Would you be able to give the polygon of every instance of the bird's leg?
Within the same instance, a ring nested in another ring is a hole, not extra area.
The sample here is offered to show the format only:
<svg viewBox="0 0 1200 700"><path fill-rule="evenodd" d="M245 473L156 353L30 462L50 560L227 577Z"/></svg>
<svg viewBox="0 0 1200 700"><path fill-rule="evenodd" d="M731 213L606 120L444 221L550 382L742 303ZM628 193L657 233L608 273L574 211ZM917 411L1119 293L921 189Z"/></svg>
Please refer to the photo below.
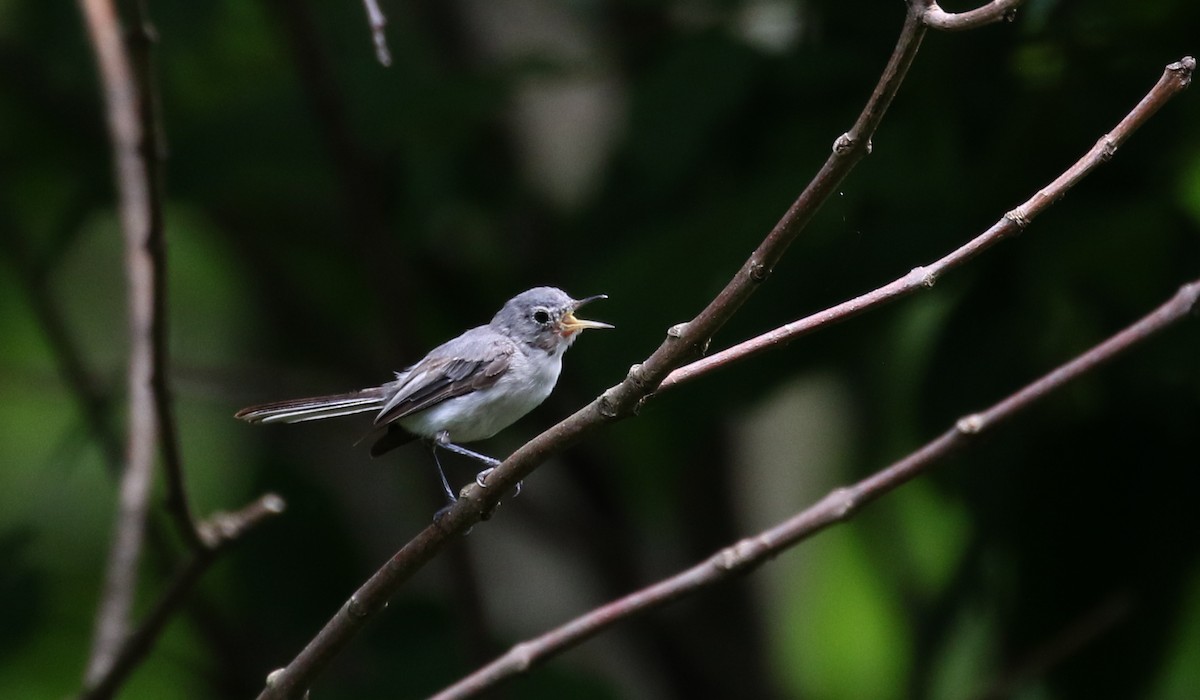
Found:
<svg viewBox="0 0 1200 700"><path fill-rule="evenodd" d="M434 437L434 443L437 447L441 447L450 451L486 464L489 468L493 469L501 464L501 461L473 451L450 442L448 431L441 431Z"/></svg>
<svg viewBox="0 0 1200 700"><path fill-rule="evenodd" d="M434 439L434 445L488 465L487 468L477 473L475 481L482 488L487 488L486 478L493 470L501 464L500 460L486 456L450 442L448 431L440 431ZM519 481L515 488L515 495L519 495L522 485Z"/></svg>
<svg viewBox="0 0 1200 700"><path fill-rule="evenodd" d="M439 475L443 489L447 497L450 504L456 503L457 499L448 482L447 478L438 458L436 448L436 443L430 443L430 451Z"/></svg>

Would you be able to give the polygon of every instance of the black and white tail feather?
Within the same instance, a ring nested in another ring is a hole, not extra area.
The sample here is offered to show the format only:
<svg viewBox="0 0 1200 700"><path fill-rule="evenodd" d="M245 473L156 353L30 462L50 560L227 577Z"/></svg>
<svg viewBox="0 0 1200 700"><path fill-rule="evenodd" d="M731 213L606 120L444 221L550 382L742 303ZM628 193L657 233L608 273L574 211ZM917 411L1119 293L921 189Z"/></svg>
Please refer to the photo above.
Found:
<svg viewBox="0 0 1200 700"><path fill-rule="evenodd" d="M236 413L234 417L251 423L298 423L382 410L388 398L388 393L384 387L374 387L352 392L322 396L279 401L248 407Z"/></svg>

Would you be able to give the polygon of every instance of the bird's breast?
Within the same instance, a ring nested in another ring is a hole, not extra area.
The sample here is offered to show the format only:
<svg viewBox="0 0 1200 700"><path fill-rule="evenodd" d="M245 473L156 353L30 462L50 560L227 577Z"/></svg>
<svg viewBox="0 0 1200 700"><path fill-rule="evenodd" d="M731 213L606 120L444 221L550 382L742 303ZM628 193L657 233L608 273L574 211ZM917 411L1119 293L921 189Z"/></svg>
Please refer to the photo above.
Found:
<svg viewBox="0 0 1200 700"><path fill-rule="evenodd" d="M444 401L426 410L398 421L406 430L422 437L431 438L446 430L452 443L464 443L489 438L518 420L544 401L554 388L561 369L561 354L529 356L523 353L515 353L506 371L491 386Z"/></svg>

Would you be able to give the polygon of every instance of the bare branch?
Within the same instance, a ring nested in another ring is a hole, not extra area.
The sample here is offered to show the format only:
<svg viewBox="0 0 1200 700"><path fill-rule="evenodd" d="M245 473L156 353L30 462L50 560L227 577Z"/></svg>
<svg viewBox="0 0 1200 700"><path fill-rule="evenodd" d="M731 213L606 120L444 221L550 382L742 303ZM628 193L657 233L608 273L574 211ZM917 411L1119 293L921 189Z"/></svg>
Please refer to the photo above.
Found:
<svg viewBox="0 0 1200 700"><path fill-rule="evenodd" d="M126 460L121 479L118 510L92 646L85 675L85 687L94 687L110 674L128 635L130 613L136 590L138 565L143 547L156 448L161 449L165 471L166 506L180 534L198 558L216 550L198 534L186 495L167 373L165 244L161 184L163 148L149 54L155 33L147 17L143 0L131 3L132 30L124 37L115 5L109 0L81 0L80 4L96 57L105 99L124 238L130 338L128 386L130 416Z"/></svg>
<svg viewBox="0 0 1200 700"><path fill-rule="evenodd" d="M873 92L852 128L835 140L832 154L793 204L718 295L693 320L671 327L664 342L643 363L632 366L626 380L604 392L599 398L522 446L488 476L486 492L468 486L467 496L441 520L441 527L458 533L489 513L502 496L541 463L604 423L633 416L642 399L653 392L670 371L689 358L702 353L712 337L769 275L788 247L859 160L870 152L872 137L914 59L924 33L919 12L910 8L891 56ZM437 528L429 528L414 541L413 555L424 550L423 535L435 537Z"/></svg>
<svg viewBox="0 0 1200 700"><path fill-rule="evenodd" d="M1134 594L1129 591L1115 592L1034 648L1010 667L988 688L973 697L977 700L996 700L1013 697L1019 693L1025 683L1045 677L1051 669L1058 667L1077 653L1084 647L1094 642L1133 615L1138 606Z"/></svg>
<svg viewBox="0 0 1200 700"><path fill-rule="evenodd" d="M109 130L113 146L121 221L126 240L126 265L129 282L130 345L129 388L130 416L126 463L120 485L118 514L86 677L89 681L106 673L126 632L136 585L136 570L142 547L157 435L154 389L154 264L150 254L154 227L160 221L154 196L151 138L142 120L144 105L138 90L139 82L123 41L115 6L108 0L81 0L105 95Z"/></svg>
<svg viewBox="0 0 1200 700"><path fill-rule="evenodd" d="M385 202L387 198L381 189L381 179L368 151L357 142L340 85L320 38L320 26L308 4L285 0L271 0L266 4L275 14L284 33L297 73L331 165L334 169L348 231L368 281L376 289L375 298L384 299L396 294L418 294L420 274L406 260L388 226ZM390 344L400 357L421 350L410 346L409 336L397 330L407 327L404 309L390 308L394 322L387 324Z"/></svg>
<svg viewBox="0 0 1200 700"><path fill-rule="evenodd" d="M128 33L128 48L136 76L141 137L140 156L144 162L149 186L149 226L142 241L131 240L127 243L132 251L137 243L136 255L127 252L131 295L136 293L140 299L137 303L143 307L149 300L151 316L137 320L130 331L148 334L150 345L150 385L165 476L165 504L179 534L190 547L197 550L203 547L198 535L186 490L168 374L167 323L166 302L167 291L166 248L162 203L162 164L165 159L165 147L157 92L154 86L151 49L158 36L147 15L144 0L137 0L130 5L134 29Z"/></svg>
<svg viewBox="0 0 1200 700"><path fill-rule="evenodd" d="M181 567L154 606L133 632L123 642L104 673L88 683L84 692L79 696L80 700L100 700L112 697L135 668L150 652L166 624L174 614L188 599L195 585L222 551L246 533L269 518L284 512L285 504L282 498L274 494L266 494L235 513L217 513L199 527L207 546L193 550L188 561Z"/></svg>
<svg viewBox="0 0 1200 700"><path fill-rule="evenodd" d="M866 505L930 469L942 459L968 444L974 437L1021 412L1078 377L1091 371L1200 309L1200 279L1183 286L1174 297L1132 325L984 411L960 418L950 430L900 461L848 487L836 489L809 508L770 529L737 542L687 570L596 609L534 639L515 645L504 655L434 696L435 700L449 700L470 697L495 686L499 682L569 648L634 615L654 609L748 571L832 525L846 521Z"/></svg>
<svg viewBox="0 0 1200 700"><path fill-rule="evenodd" d="M469 483L458 502L434 523L413 538L359 588L287 667L272 672L260 698L300 697L328 663L411 575L436 555L451 537L460 535L492 512L501 497L545 460L603 424L633 415L640 401L657 387L670 371L705 348L710 338L735 312L769 274L786 249L859 160L869 153L871 138L896 93L919 48L925 30L921 20L922 9L910 6L893 53L864 109L851 129L834 141L833 153L793 204L721 292L693 321L672 328L666 340L646 361L631 368L628 377L583 408L524 445L488 475L486 489Z"/></svg>
<svg viewBox="0 0 1200 700"><path fill-rule="evenodd" d="M942 10L935 0L920 0L919 4L925 5L924 22L929 28L946 31L959 31L972 29L1002 21L1012 21L1015 17L1016 9L1024 0L994 0L974 10L954 13Z"/></svg>
<svg viewBox="0 0 1200 700"><path fill-rule="evenodd" d="M1092 148L1073 165L1024 203L1007 213L987 230L963 246L927 266L916 268L893 282L837 305L790 323L674 370L658 388L662 392L732 363L753 357L827 325L842 321L919 290L931 288L942 274L963 264L997 243L1024 229L1041 213L1098 166L1108 161L1130 136L1172 98L1188 86L1196 66L1196 59L1189 56L1167 66L1159 80L1133 110L1126 115L1111 132L1102 136Z"/></svg>
<svg viewBox="0 0 1200 700"><path fill-rule="evenodd" d="M363 0L368 18L368 22L376 52L377 59L384 67L389 67L392 61L386 38L385 29L387 21L378 4L378 0Z"/></svg>
<svg viewBox="0 0 1200 700"><path fill-rule="evenodd" d="M43 261L35 262L23 238L15 231L10 231L12 235L0 236L0 244L13 259L14 267L29 298L29 303L43 329L60 369L60 374L79 404L92 439L101 445L113 477L120 477L123 459L120 441L107 418L109 399L93 387L95 383L85 365L82 351L71 338L61 310L55 303L46 285L44 270L49 266ZM150 613L125 640L106 676L93 689L84 693L90 697L103 697L116 690L132 668L149 653L168 616L189 600L195 600L178 583L188 578L179 572ZM283 500L268 494L236 514L217 514L197 528L207 548L193 550L192 559L181 571L193 571L195 580L203 573L205 567L195 568L198 563L215 560L216 548L223 548L267 516L283 510ZM147 544L156 555L149 558L163 576L167 573L167 561L171 548L162 521L152 519L147 522ZM214 556L209 557L210 547Z"/></svg>

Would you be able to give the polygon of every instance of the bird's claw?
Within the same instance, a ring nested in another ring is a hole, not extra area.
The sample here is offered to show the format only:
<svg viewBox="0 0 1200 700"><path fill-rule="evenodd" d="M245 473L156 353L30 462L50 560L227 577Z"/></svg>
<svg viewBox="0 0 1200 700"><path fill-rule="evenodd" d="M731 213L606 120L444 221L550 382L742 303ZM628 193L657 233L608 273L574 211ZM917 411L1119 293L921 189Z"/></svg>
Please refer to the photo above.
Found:
<svg viewBox="0 0 1200 700"><path fill-rule="evenodd" d="M477 473L475 480L475 483L482 488L488 488L486 481L488 476L494 471L495 467L491 467ZM513 497L518 496L521 492L523 482L519 480L515 486Z"/></svg>

